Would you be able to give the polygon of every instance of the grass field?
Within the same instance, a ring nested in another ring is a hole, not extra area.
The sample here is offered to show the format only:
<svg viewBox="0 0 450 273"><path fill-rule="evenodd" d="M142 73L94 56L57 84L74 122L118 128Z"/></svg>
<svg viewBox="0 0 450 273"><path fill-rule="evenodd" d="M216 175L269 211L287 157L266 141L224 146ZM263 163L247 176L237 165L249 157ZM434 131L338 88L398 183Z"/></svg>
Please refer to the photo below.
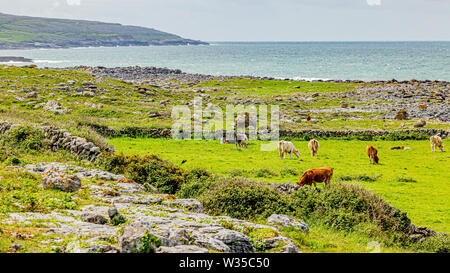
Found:
<svg viewBox="0 0 450 273"><path fill-rule="evenodd" d="M300 152L301 158L281 160L277 151L265 152L260 150L260 145L264 142L256 141L251 142L247 149L237 149L234 145L221 144L217 141L199 141L187 140L114 138L108 141L115 146L117 151L127 154L155 154L176 164L180 164L184 160L188 161L181 166L188 169L203 168L224 176L246 177L256 181L271 182L288 182L295 183L303 171L310 168L329 166L334 167L334 175L332 181L357 182L381 195L389 203L407 213L415 225L426 226L441 232L450 232L450 202L448 198L450 191L450 174L446 169L450 162L450 154L446 152L440 152L432 153L428 141L375 141L371 142L351 140L319 140L320 146L318 157L312 158L307 147L307 141L292 141ZM379 149L380 165L370 165L369 160L365 153L365 147L370 143ZM410 146L412 150L389 150L390 146ZM449 145L447 140L444 145Z"/></svg>

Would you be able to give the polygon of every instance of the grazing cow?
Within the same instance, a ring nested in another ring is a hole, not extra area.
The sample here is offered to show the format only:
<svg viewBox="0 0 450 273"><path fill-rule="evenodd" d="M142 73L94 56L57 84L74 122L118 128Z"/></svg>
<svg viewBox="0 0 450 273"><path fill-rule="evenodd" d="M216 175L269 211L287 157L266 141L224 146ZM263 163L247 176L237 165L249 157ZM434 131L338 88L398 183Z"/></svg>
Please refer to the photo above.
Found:
<svg viewBox="0 0 450 273"><path fill-rule="evenodd" d="M291 159L291 154L294 153L297 157L298 158L300 157L299 152L295 147L292 142L281 140L278 144L278 149L280 156L281 160L282 159L286 158L286 154L290 154L289 155Z"/></svg>
<svg viewBox="0 0 450 273"><path fill-rule="evenodd" d="M333 173L333 168L329 167L324 167L320 168L310 169L304 172L297 183L300 187L301 186L307 185L312 186L313 183L316 188L318 188L317 187L316 183L325 182L325 186L329 186Z"/></svg>
<svg viewBox="0 0 450 273"><path fill-rule="evenodd" d="M371 164L378 164L379 160L378 156L377 155L377 149L373 146L370 145L366 147L366 152L369 158Z"/></svg>
<svg viewBox="0 0 450 273"><path fill-rule="evenodd" d="M444 147L442 139L437 135L430 137L430 143L432 152L434 152L436 151L436 147L440 147L438 148L442 151L440 152L444 152Z"/></svg>
<svg viewBox="0 0 450 273"><path fill-rule="evenodd" d="M235 135L235 143L236 147L243 147L247 148L248 143L248 139L245 133L244 134L235 132L234 137Z"/></svg>
<svg viewBox="0 0 450 273"><path fill-rule="evenodd" d="M400 146L394 146L396 147L391 147L390 150L411 150L411 149L410 147Z"/></svg>
<svg viewBox="0 0 450 273"><path fill-rule="evenodd" d="M310 140L308 144L308 148L310 149L311 153L311 154L313 157L317 155L317 153L319 146L319 142L315 139L311 139L313 140Z"/></svg>

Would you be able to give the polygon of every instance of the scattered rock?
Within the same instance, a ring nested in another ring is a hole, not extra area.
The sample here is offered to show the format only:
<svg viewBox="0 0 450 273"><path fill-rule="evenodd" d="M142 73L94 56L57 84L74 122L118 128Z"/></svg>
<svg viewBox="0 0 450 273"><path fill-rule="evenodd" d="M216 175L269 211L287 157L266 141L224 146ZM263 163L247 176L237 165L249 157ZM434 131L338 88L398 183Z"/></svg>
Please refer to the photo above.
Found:
<svg viewBox="0 0 450 273"><path fill-rule="evenodd" d="M80 216L83 221L96 224L100 224L102 225L108 223L108 219L104 216L100 214L85 212L87 213L84 213Z"/></svg>
<svg viewBox="0 0 450 273"><path fill-rule="evenodd" d="M53 188L62 190L66 192L73 192L79 190L81 187L81 180L76 176L72 175L68 175L64 173L51 169L46 171L42 174L42 185L44 189Z"/></svg>

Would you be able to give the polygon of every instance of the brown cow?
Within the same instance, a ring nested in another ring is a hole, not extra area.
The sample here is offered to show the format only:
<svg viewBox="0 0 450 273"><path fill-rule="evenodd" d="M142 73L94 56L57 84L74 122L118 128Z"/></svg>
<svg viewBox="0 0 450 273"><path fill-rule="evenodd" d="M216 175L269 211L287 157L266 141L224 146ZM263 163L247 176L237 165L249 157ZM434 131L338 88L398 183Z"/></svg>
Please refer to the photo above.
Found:
<svg viewBox="0 0 450 273"><path fill-rule="evenodd" d="M370 162L370 164L378 164L379 160L378 156L377 155L377 149L373 146L370 145L366 147L366 152L369 158Z"/></svg>
<svg viewBox="0 0 450 273"><path fill-rule="evenodd" d="M312 186L313 183L316 188L317 188L316 181L317 183L324 182L325 182L325 186L329 186L331 178L333 174L333 168L329 167L323 167L321 168L310 169L304 172L297 183L298 185L302 186L307 185Z"/></svg>

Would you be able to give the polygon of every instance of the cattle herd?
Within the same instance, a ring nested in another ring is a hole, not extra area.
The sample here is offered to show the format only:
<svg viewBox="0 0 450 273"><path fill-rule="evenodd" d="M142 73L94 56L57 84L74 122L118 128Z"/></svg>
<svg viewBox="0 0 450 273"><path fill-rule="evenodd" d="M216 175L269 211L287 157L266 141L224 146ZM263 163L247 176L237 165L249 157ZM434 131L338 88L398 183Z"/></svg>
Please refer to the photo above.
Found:
<svg viewBox="0 0 450 273"><path fill-rule="evenodd" d="M330 181L333 174L333 168L329 167L318 168L310 169L304 172L297 183L298 185L302 186L307 185L311 186L314 185L317 189L316 183L324 182L327 187L330 183ZM289 141L281 140L278 144L278 151L281 159L285 159L288 153L291 159L292 152L297 158L301 158L299 152L295 147L293 143ZM371 145L366 146L366 153L369 158L370 164L379 164L378 149ZM435 152L437 147L444 153L444 147L442 139L437 135L430 137L431 152ZM236 147L247 147L248 139L245 134L239 135L235 135ZM316 157L319 147L319 142L315 139L311 139L308 144L308 147L311 152L311 156ZM401 146L389 148L392 150L396 149L405 150L412 149L408 147Z"/></svg>

